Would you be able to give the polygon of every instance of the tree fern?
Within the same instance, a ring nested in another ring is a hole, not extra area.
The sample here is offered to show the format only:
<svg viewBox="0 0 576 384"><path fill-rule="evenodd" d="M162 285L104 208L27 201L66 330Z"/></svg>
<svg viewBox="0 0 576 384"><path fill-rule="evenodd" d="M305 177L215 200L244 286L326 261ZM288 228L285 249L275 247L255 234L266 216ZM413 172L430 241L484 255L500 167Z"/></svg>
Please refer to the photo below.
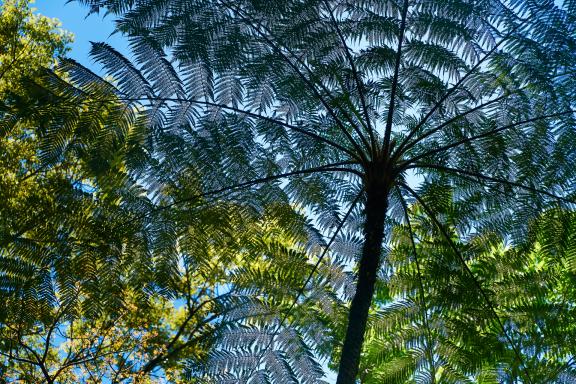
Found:
<svg viewBox="0 0 576 384"><path fill-rule="evenodd" d="M137 64L132 64L102 44L94 46L94 55L115 77L120 89L118 97L143 114L147 136L142 146L153 164L142 169L141 174L159 197L166 186L192 168L200 180L214 180L210 201L228 192L258 208L282 199L297 204L317 216L324 229L336 228L336 218L351 205L361 190L364 220L363 241L357 268L357 281L341 355L338 383L353 383L357 375L365 330L379 271L388 259L382 248L394 227L405 221L401 204L419 203L433 233L446 239L494 232L508 237L513 244L520 243L528 233L527 223L545 209L574 203L574 115L573 110L574 8L570 0L558 5L552 2L483 0L476 2L454 0L432 1L324 1L291 2L166 0L158 1L79 0L95 12L102 8L118 16L116 27L130 39ZM474 309L503 329L507 325L471 267L458 277L478 306ZM197 192L164 201L167 206L187 206L199 200ZM406 179L413 172L426 181L418 189ZM447 243L447 251L467 260L456 243ZM529 367L520 364L523 380L533 381ZM521 355L513 339L508 337L508 351ZM86 86L87 77L76 77L79 88ZM451 368L444 368L445 375L458 376Z"/></svg>

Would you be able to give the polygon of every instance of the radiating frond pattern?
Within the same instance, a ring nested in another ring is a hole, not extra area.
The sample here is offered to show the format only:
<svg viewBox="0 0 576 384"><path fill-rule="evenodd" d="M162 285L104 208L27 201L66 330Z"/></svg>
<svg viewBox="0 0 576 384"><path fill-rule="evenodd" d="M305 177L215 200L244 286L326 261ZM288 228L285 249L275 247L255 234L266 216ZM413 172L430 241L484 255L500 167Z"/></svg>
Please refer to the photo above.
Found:
<svg viewBox="0 0 576 384"><path fill-rule="evenodd" d="M127 58L108 45L95 42L92 53L109 77L104 82L73 61L64 61L59 70L69 74L64 79L52 71L45 76L51 97L89 111L71 109L70 119L47 125L43 161L53 165L68 152L84 159L97 185L99 198L123 209L117 220L103 219L117 236L116 249L129 249L142 273L133 273L130 280L139 290L172 298L182 274L182 256L219 273L211 286L235 291L249 307L223 311L214 325L214 346L202 370L192 361L189 373L222 382L317 382L322 376L318 359L329 357L339 362L337 384L353 383L358 378L380 382L491 382L512 376L530 384L570 376L572 367L543 367L542 354L556 352L559 361L572 358L562 352L533 350L538 332L520 312L536 314L538 305L554 307L558 303L547 297L540 305L529 272L538 252L529 227L545 213L573 209L576 197L574 104L575 8L571 1L491 0L306 1L150 0L78 0L92 10L115 14L117 29L129 39L133 57ZM272 222L283 230L265 239L257 224ZM49 287L46 274L34 287ZM88 117L93 111L116 118ZM490 238L495 250L480 247ZM529 292L514 294L523 283ZM505 274L510 264L519 267Z"/></svg>

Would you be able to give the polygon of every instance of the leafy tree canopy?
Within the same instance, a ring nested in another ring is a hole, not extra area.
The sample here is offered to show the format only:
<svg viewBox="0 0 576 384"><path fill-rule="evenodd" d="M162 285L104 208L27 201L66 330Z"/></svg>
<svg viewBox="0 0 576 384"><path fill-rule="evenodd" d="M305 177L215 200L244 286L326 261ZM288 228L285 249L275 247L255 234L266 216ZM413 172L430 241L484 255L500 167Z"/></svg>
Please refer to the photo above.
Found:
<svg viewBox="0 0 576 384"><path fill-rule="evenodd" d="M572 321L575 279L574 213L555 209L546 212L531 224L528 236L523 243L512 246L495 234L486 234L465 242L458 238L453 220L449 219L451 237L450 242L443 238L418 205L413 205L409 223L397 229L389 267L394 272L388 284L379 287L376 296L381 298L380 305L371 315L360 371L361 383L435 382L440 383L518 383L526 381L524 371L528 371L533 382L542 383L573 382L576 374L572 344L576 330ZM475 275L484 292L479 291L462 266L460 257L464 258L467 266ZM519 360L514 347L523 359Z"/></svg>
<svg viewBox="0 0 576 384"><path fill-rule="evenodd" d="M4 93L9 90L14 91L14 86L20 83L18 79L32 75L39 70L55 63L56 57L65 54L68 50L67 46L72 40L72 34L57 28L61 25L57 20L34 14L32 10L28 5L29 0L5 0L1 5L0 50L0 92Z"/></svg>

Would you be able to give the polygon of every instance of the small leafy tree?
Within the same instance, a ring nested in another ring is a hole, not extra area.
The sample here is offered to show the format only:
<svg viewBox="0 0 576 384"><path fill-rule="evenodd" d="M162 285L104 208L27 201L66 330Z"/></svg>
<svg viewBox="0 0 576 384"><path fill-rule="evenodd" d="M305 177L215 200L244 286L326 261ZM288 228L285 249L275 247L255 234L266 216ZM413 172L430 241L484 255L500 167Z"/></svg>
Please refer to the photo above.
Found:
<svg viewBox="0 0 576 384"><path fill-rule="evenodd" d="M23 221L22 212L29 206L28 217L35 216L35 202L42 201L48 205L49 196L45 185L51 183L58 183L55 176L49 181L50 175L41 182L36 182L35 177L43 170L36 151L38 141L25 124L17 124L16 109L20 108L19 102L26 97L27 91L23 86L23 78L37 76L42 69L54 64L55 57L65 53L71 38L69 34L57 29L57 21L34 15L28 6L28 1L7 0L0 7L0 99L0 165L2 169L2 178L0 182L1 215L0 232L3 242L7 241L10 230L16 230L15 222Z"/></svg>
<svg viewBox="0 0 576 384"><path fill-rule="evenodd" d="M2 24L0 28L0 92L14 91L14 87L19 84L19 80L27 76L32 76L39 70L55 63L56 56L65 54L72 39L72 35L58 28L59 24L57 20L34 14L28 5L29 0L6 0L1 5Z"/></svg>
<svg viewBox="0 0 576 384"><path fill-rule="evenodd" d="M519 383L525 380L524 368L534 382L544 383L572 382L575 374L574 355L571 346L575 330L572 321L574 294L574 213L555 209L546 212L531 223L529 233L523 242L512 247L494 233L474 237L465 242L458 238L449 210L444 212L451 239L446 241L418 204L414 204L405 225L397 227L389 267L395 271L388 284L378 288L376 296L381 298L381 305L371 314L360 372L361 383L433 382L438 383ZM479 292L462 267L462 259L482 284L483 292ZM502 321L502 326L490 320L497 315ZM486 294L494 308L485 307ZM514 347L522 354L522 361L517 356ZM510 346L508 338L516 342Z"/></svg>
<svg viewBox="0 0 576 384"><path fill-rule="evenodd" d="M574 203L574 105L575 3L494 0L298 1L165 0L161 1L78 0L97 12L101 7L118 16L117 27L130 39L138 68L108 45L94 44L93 54L116 81L119 98L142 112L150 134L142 147L156 165L142 167L140 175L157 181L156 189L194 168L209 196L251 188L242 198L256 205L285 198L272 183L279 180L290 201L312 212L322 231L334 231L326 245L345 243L348 217L363 221L361 249L355 258L357 278L340 355L337 384L353 383L357 377L368 316L378 278L388 260L387 241L396 226L406 223L406 207L417 202L443 239L452 239L444 211L448 195L455 233L464 238L489 231L507 236L514 243L525 237L528 221L550 206ZM477 274L459 257L464 272L514 352L525 382L533 382L517 342L511 338ZM185 206L197 201L197 193L173 199L170 204ZM78 70L75 80L80 88L91 85L93 78ZM245 359L245 372L253 362L258 369L262 361ZM418 187L410 179L415 173L424 180ZM296 381L302 377L286 374ZM285 380L280 374L272 380Z"/></svg>
<svg viewBox="0 0 576 384"><path fill-rule="evenodd" d="M0 295L3 305L0 311L0 374L5 381L54 382L62 371L48 369L55 357L51 345L56 337L55 333L64 331L60 326L76 318L100 311L105 303L95 293L107 286L109 296L116 292L96 275L89 276L95 269L99 232L105 219L110 217L110 204L100 204L96 208L89 189L94 180L89 158L79 159L79 150L68 150L72 143L64 141L62 133L71 128L86 128L88 124L99 125L103 116L112 117L111 108L103 108L93 115L84 112L76 105L67 104L46 88L49 81L57 81L62 74L46 77L47 72L56 65L58 56L66 54L72 35L59 29L58 21L34 14L27 1L9 0L2 3L0 15L0 163L2 170L0 181ZM101 135L91 143L103 143L107 139ZM108 309L118 303L107 298ZM91 243L77 241L83 236L90 238ZM62 149L57 154L49 150L55 147ZM100 257L107 252L101 248Z"/></svg>

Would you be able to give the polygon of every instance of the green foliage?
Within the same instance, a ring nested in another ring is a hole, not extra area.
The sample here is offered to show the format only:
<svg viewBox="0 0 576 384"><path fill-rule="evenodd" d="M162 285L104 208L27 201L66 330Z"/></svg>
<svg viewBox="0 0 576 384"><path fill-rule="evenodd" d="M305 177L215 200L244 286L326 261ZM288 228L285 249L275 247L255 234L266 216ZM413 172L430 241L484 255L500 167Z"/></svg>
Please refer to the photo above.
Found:
<svg viewBox="0 0 576 384"><path fill-rule="evenodd" d="M2 3L0 10L0 114L2 120L0 127L0 165L2 172L0 183L0 199L2 203L0 233L5 234L10 230L18 231L15 221L19 221L24 225L34 225L32 223L24 224L24 220L40 215L41 207L49 209L51 199L49 186L61 183L65 173L57 176L53 173L39 181L36 175L44 170L40 162L36 148L38 139L26 122L19 120L14 111L18 108L17 104L28 91L22 87L24 78L36 76L44 68L54 63L56 56L65 53L71 38L70 34L57 29L58 21L33 14L26 1L9 0ZM25 211L28 217L23 218ZM71 164L62 164L66 167Z"/></svg>
<svg viewBox="0 0 576 384"><path fill-rule="evenodd" d="M574 213L555 209L546 212L531 224L530 234L522 244L511 247L496 235L478 235L466 240L452 239L487 296L488 302L470 279L457 256L439 232L428 229L433 227L418 205L413 205L410 224L397 229L394 245L389 257L390 267L394 272L389 282L391 300L373 313L362 362L362 382L418 383L423 382L452 383L525 383L527 371L533 383L558 383L574 381L574 357L572 345L576 330L572 321L574 296L574 272L568 267L574 251L573 233L576 220ZM486 303L493 305L494 313ZM405 254L412 255L407 261Z"/></svg>
<svg viewBox="0 0 576 384"><path fill-rule="evenodd" d="M15 87L24 76L32 76L39 70L55 63L56 57L65 54L68 50L67 46L72 40L72 35L58 28L60 24L57 20L34 14L28 4L29 0L5 0L0 6L1 19L0 24L0 90L2 94L8 91L15 92Z"/></svg>
<svg viewBox="0 0 576 384"><path fill-rule="evenodd" d="M166 330L168 348L152 359L132 366L143 375L190 359L183 372L193 378L221 382L319 382L322 374L318 358L339 361L339 384L353 383L357 376L367 382L491 382L502 380L536 383L569 377L571 367L562 366L571 356L566 348L540 343L534 316L564 301L539 290L534 276L559 289L569 285L560 266L575 264L571 250L562 263L541 264L556 246L543 240L540 253L529 228L534 219L575 205L574 67L576 50L575 3L485 0L330 1L124 0L78 0L96 11L103 9L117 16L117 29L128 37L134 54L132 62L105 43L94 43L92 53L109 77L103 79L69 59L25 83L26 94L4 117L5 132L24 121L36 121L39 159L52 170L66 160L79 163L67 185L87 181L57 207L58 219L19 234L8 246L6 277L21 276L30 291L9 288L10 298L33 308L39 296L42 310L28 314L30 327L50 308L52 315L44 324L54 324L61 294L85 322L121 311L134 300L138 309L171 300L197 297L184 287L199 287L215 305ZM14 245L33 234L51 245L29 251ZM199 343L190 327L201 325L207 344ZM569 228L557 223L554 227L570 245ZM361 346L368 317L368 345ZM558 316L558 333L567 323ZM349 310L341 303L353 299ZM196 307L186 304L189 316Z"/></svg>

